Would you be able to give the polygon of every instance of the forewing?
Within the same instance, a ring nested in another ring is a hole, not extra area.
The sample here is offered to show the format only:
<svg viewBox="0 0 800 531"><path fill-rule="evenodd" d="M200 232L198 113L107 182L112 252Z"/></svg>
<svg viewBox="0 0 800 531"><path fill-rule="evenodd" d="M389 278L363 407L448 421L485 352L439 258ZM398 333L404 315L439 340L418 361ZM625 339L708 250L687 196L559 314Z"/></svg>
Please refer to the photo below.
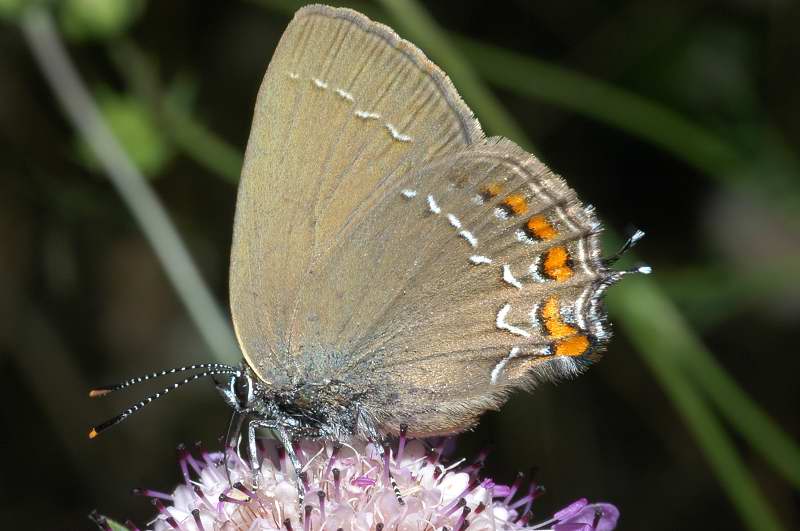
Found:
<svg viewBox="0 0 800 531"><path fill-rule="evenodd" d="M479 126L444 74L411 44L398 38L390 29L350 10L311 6L300 10L288 27L274 55L259 92L237 202L230 275L231 305L234 324L245 358L264 381L289 379L301 369L298 357L316 347L315 363L330 355L339 359L347 355L333 350L339 328L348 318L350 294L339 291L342 286L370 280L362 276L369 268L350 271L345 278L325 277L323 289L309 293L309 285L319 286L319 272L337 244L357 227L364 227L364 218L382 203L386 189L415 168L483 138ZM383 245L378 241L363 242L367 247ZM352 252L358 252L362 244L353 241Z"/></svg>

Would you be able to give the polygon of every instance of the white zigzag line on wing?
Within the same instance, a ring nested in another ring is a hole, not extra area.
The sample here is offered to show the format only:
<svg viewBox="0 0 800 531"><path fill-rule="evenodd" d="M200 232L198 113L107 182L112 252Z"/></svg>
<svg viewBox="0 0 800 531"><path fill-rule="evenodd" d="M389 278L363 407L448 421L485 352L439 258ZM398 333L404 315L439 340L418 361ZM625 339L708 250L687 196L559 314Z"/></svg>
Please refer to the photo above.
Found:
<svg viewBox="0 0 800 531"><path fill-rule="evenodd" d="M511 304L505 304L499 311L496 318L496 327L499 329L506 330L512 333L530 339L531 335L528 331L512 325L506 322L506 318L511 310Z"/></svg>
<svg viewBox="0 0 800 531"><path fill-rule="evenodd" d="M495 366L491 373L490 381L492 384L496 384L497 380L500 375L502 370L509 361L517 356L520 350L518 347L513 347L510 351L508 355Z"/></svg>

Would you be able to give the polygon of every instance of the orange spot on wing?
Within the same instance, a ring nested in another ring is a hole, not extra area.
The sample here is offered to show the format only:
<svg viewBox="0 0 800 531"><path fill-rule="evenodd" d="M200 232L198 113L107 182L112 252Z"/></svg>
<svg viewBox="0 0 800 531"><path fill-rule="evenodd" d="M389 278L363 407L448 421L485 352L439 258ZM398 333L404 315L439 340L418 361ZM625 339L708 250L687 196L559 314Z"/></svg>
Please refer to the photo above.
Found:
<svg viewBox="0 0 800 531"><path fill-rule="evenodd" d="M557 297L551 296L544 304L541 311L541 318L549 336L556 339L564 338L575 334L577 330L563 321L560 314L559 302Z"/></svg>
<svg viewBox="0 0 800 531"><path fill-rule="evenodd" d="M578 329L564 322L561 316L559 302L557 296L551 296L544 304L539 312L548 336L553 339L557 340L554 344L553 354L563 356L580 356L587 353L591 346L589 338L585 335L578 333Z"/></svg>
<svg viewBox="0 0 800 531"><path fill-rule="evenodd" d="M503 189L503 185L500 183L493 182L495 183L490 183L481 189L481 194L487 199L495 197L501 193Z"/></svg>
<svg viewBox="0 0 800 531"><path fill-rule="evenodd" d="M501 203L508 208L514 215L519 215L524 214L526 211L527 213L528 205L527 201L524 195L518 194L511 194L505 198Z"/></svg>
<svg viewBox="0 0 800 531"><path fill-rule="evenodd" d="M579 356L587 352L590 346L589 339L584 335L576 335L565 339L561 340L556 343L554 351L555 355L570 356Z"/></svg>
<svg viewBox="0 0 800 531"><path fill-rule="evenodd" d="M556 237L557 233L555 229L547 220L543 215L538 215L530 218L526 225L529 235L533 236L543 241L551 240Z"/></svg>
<svg viewBox="0 0 800 531"><path fill-rule="evenodd" d="M548 277L559 282L567 281L575 273L569 263L570 259L569 254L565 246L558 246L547 251L543 264L543 272Z"/></svg>

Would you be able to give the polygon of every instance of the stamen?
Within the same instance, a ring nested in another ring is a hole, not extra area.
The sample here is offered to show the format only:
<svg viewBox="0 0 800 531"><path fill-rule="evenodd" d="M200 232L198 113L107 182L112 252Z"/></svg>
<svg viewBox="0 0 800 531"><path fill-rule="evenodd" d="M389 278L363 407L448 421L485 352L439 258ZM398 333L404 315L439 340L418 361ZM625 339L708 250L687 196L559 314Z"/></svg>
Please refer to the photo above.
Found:
<svg viewBox="0 0 800 531"><path fill-rule="evenodd" d="M454 509L458 507L463 499L465 504L465 499L464 497L471 493L477 486L482 485L486 486L485 483L491 483L491 480L484 480L484 482L479 483L475 478L471 478L468 484L456 498L456 501L446 506L443 510L446 514L450 514Z"/></svg>
<svg viewBox="0 0 800 531"><path fill-rule="evenodd" d="M150 489L136 488L131 489L131 494L141 496L152 498L162 499L166 501L173 502L174 500L172 495Z"/></svg>
<svg viewBox="0 0 800 531"><path fill-rule="evenodd" d="M333 468L334 484L334 497L337 502L340 501L341 497L340 485L341 483L341 474L339 468Z"/></svg>
<svg viewBox="0 0 800 531"><path fill-rule="evenodd" d="M426 458L428 463L432 464L436 463L438 459L438 455L436 449L432 447L426 450Z"/></svg>
<svg viewBox="0 0 800 531"><path fill-rule="evenodd" d="M383 470L384 482L388 485L391 476L390 469L390 448L388 442L383 442L381 446L382 450Z"/></svg>
<svg viewBox="0 0 800 531"><path fill-rule="evenodd" d="M193 517L198 530L199 531L205 531L205 529L202 523L200 516L200 512L198 509L194 509L193 511L192 509L192 515Z"/></svg>
<svg viewBox="0 0 800 531"><path fill-rule="evenodd" d="M304 516L303 523L304 531L311 531L311 515L313 509L311 505L306 505L304 509Z"/></svg>
<svg viewBox="0 0 800 531"><path fill-rule="evenodd" d="M454 531L462 531L466 528L465 524L467 524L466 519L469 514L470 514L471 510L466 504L463 508L462 512L454 527Z"/></svg>
<svg viewBox="0 0 800 531"><path fill-rule="evenodd" d="M244 499L239 499L228 496L224 491L219 497L220 502L233 503L239 505L247 505L251 500L250 498Z"/></svg>
<svg viewBox="0 0 800 531"><path fill-rule="evenodd" d="M341 444L337 443L334 443L331 451L331 455L327 466L324 473L323 478L327 478L331 470L339 452L341 448Z"/></svg>
<svg viewBox="0 0 800 531"><path fill-rule="evenodd" d="M152 502L159 512L161 514L166 517L165 520L173 529L181 529L177 522L170 514L165 507L161 501L157 499L153 499Z"/></svg>
<svg viewBox="0 0 800 531"><path fill-rule="evenodd" d="M522 510L523 514L530 512L533 502L542 495L546 492L545 486L534 484L531 485L532 489L528 492L530 498Z"/></svg>
<svg viewBox="0 0 800 531"><path fill-rule="evenodd" d="M376 484L375 480L364 475L361 475L351 480L351 484L360 487L364 488L372 486Z"/></svg>
<svg viewBox="0 0 800 531"><path fill-rule="evenodd" d="M455 503L448 509L444 511L445 516L449 516L457 510L462 507L466 507L466 499L462 497L459 497Z"/></svg>
<svg viewBox="0 0 800 531"><path fill-rule="evenodd" d="M510 491L506 497L503 501L503 504L509 505L511 501L515 495L524 477L522 473L518 473L516 478L511 487Z"/></svg>
<svg viewBox="0 0 800 531"><path fill-rule="evenodd" d="M520 507L526 505L528 506L533 502L536 485L532 482L530 486L529 486L527 494L512 504L511 503L510 508L515 510ZM524 510L522 512L523 514L528 511Z"/></svg>
<svg viewBox="0 0 800 531"><path fill-rule="evenodd" d="M278 456L280 464L280 469L282 474L286 475L286 470L287 462L286 464L287 456L285 449L282 446L278 448Z"/></svg>
<svg viewBox="0 0 800 531"><path fill-rule="evenodd" d="M448 442L449 438L443 436L435 448L437 457L437 461L438 463L441 459L443 455L446 443Z"/></svg>
<svg viewBox="0 0 800 531"><path fill-rule="evenodd" d="M182 475L185 483L187 486L190 482L190 477L188 469L187 458L188 452L184 444L180 443L176 448L178 456L178 460Z"/></svg>
<svg viewBox="0 0 800 531"><path fill-rule="evenodd" d="M592 530L596 530L604 514L602 509L598 508L596 508L594 514L593 522L592 522L591 526Z"/></svg>
<svg viewBox="0 0 800 531"><path fill-rule="evenodd" d="M522 526L527 526L528 523L532 517L533 516L531 511L525 511L516 522L517 523Z"/></svg>
<svg viewBox="0 0 800 531"><path fill-rule="evenodd" d="M305 467L306 463L306 458L299 441L292 442L292 446L299 461L301 465L301 468Z"/></svg>
<svg viewBox="0 0 800 531"><path fill-rule="evenodd" d="M245 487L241 481L237 481L237 482L233 484L233 488L241 492L246 496L251 499L255 497L255 496L252 491L251 491Z"/></svg>
<svg viewBox="0 0 800 531"><path fill-rule="evenodd" d="M483 468L485 465L486 458L488 457L489 451L488 449L484 449L480 451L480 452L474 462L464 468L464 472L470 475L474 474Z"/></svg>
<svg viewBox="0 0 800 531"><path fill-rule="evenodd" d="M407 438L408 424L400 424L400 434L398 446L398 451L396 457L396 463L401 461L406 443Z"/></svg>
<svg viewBox="0 0 800 531"><path fill-rule="evenodd" d="M554 520L562 521L567 519L579 513L582 509L588 505L588 500L582 497L554 514Z"/></svg>
<svg viewBox="0 0 800 531"><path fill-rule="evenodd" d="M214 507L212 503L208 499L205 495L202 489L199 485L194 485L193 490L194 494L212 511L214 511Z"/></svg>
<svg viewBox="0 0 800 531"><path fill-rule="evenodd" d="M321 514L321 520L324 521L326 520L325 504L326 496L324 491L320 490L319 490L317 494L318 494L320 512Z"/></svg>

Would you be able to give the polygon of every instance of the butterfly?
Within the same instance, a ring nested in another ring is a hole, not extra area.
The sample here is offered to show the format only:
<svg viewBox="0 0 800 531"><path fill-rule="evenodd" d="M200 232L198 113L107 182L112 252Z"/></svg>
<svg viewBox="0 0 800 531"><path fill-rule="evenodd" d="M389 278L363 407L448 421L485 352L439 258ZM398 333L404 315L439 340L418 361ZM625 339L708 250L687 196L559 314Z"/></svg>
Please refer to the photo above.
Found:
<svg viewBox="0 0 800 531"><path fill-rule="evenodd" d="M602 227L593 209L583 204L565 181L509 139L487 136L446 75L414 45L355 11L316 5L299 10L281 38L258 93L237 200L230 268L230 300L233 323L243 357L240 367L209 363L167 370L91 391L95 397L165 374L194 371L192 375L91 430L92 437L184 383L211 375L233 412L226 443L237 449L245 438L244 453L257 483L259 467L256 430L271 429L300 476L293 442L305 438L341 441L356 437L379 443L394 434L422 437L456 433L472 427L486 410L499 408L512 391L579 375L599 358L611 335L602 300L603 291L630 271L611 270L612 261L644 234L637 231L618 254L603 260L598 237Z"/></svg>

